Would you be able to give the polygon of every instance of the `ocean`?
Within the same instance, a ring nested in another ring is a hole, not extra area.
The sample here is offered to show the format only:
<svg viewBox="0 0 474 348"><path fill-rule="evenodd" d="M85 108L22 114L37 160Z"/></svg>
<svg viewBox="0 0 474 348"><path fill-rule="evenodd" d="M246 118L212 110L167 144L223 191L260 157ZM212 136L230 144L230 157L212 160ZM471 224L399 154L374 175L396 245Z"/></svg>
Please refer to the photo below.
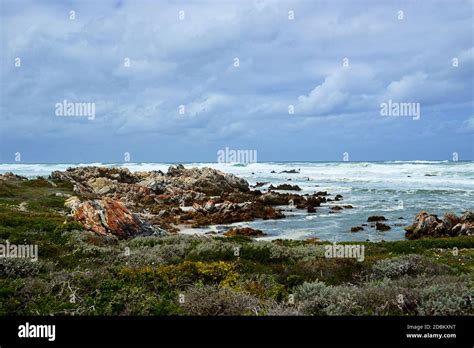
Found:
<svg viewBox="0 0 474 348"><path fill-rule="evenodd" d="M242 177L252 185L258 182L268 182L274 185L287 183L301 187L300 194L328 191L332 198L337 194L343 195L343 201L328 203L319 208L315 214L285 206L281 208L287 217L281 220L262 220L194 229L184 229L183 233L202 233L227 230L229 226L250 227L262 230L268 235L260 239L303 239L315 237L322 240L337 241L361 241L400 240L404 239L404 227L411 223L417 213L424 210L441 216L448 211L460 214L466 210L474 210L474 161L451 162L447 161L387 161L385 162L281 162L252 163L247 165L220 163L184 163L185 167L210 167ZM133 171L167 170L171 163L132 163L46 164L15 164L0 164L0 173L9 172L28 177L47 176L54 170L64 170L69 167L91 165L126 167ZM367 218L372 215L384 215L392 230L380 232L366 225L362 232L350 232L351 227L360 225L367 222ZM331 214L328 209L332 205L350 205L355 208ZM291 169L299 170L298 174L279 173ZM267 186L258 189L264 190Z"/></svg>

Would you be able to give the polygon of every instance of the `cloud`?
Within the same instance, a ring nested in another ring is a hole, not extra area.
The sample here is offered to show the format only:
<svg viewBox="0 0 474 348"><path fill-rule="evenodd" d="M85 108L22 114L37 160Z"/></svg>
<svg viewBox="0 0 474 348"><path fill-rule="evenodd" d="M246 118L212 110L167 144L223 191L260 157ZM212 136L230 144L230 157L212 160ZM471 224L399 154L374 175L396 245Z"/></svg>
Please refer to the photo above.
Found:
<svg viewBox="0 0 474 348"><path fill-rule="evenodd" d="M44 2L3 0L0 18L4 30L0 69L1 77L0 126L4 136L1 145L6 152L23 144L75 139L76 154L88 146L100 147L124 136L145 154L150 144L165 138L175 144L192 140L221 146L221 141L272 147L282 139L311 148L314 135L324 137L329 134L335 139L365 138L368 126L378 130L370 135L374 141L379 137L383 148L388 137L412 136L422 125L432 138L419 141L434 141L441 132L445 138L460 141L466 149L471 145L467 138L457 139L455 128L462 127L472 133L472 102L474 54L470 25L472 18L469 1L459 1L455 7L447 3L425 4L411 3L403 4L404 20L397 20L400 4L361 2L355 4L344 1L322 4L305 1L283 2L243 0L238 3L213 1L187 2L122 1L78 2ZM381 120L377 113L380 103L386 99L422 102L423 116L418 126L399 120ZM96 103L96 119L92 122L54 117L54 104L65 99ZM188 150L175 147L169 153L178 157ZM15 57L21 57L22 67L14 67ZM295 105L295 115L288 114L288 105ZM459 58L459 67L452 67L453 57ZM178 113L179 104L186 108L184 116ZM290 10L295 12L294 21L287 18ZM342 60L348 57L349 67L342 67ZM241 62L238 68L232 64L237 56ZM68 18L71 10L75 10L75 21ZM180 20L179 11L185 11L185 20ZM312 158L309 149L302 156ZM63 156L74 156L74 152L65 152ZM130 67L123 65L129 57ZM46 149L43 159L49 160Z"/></svg>

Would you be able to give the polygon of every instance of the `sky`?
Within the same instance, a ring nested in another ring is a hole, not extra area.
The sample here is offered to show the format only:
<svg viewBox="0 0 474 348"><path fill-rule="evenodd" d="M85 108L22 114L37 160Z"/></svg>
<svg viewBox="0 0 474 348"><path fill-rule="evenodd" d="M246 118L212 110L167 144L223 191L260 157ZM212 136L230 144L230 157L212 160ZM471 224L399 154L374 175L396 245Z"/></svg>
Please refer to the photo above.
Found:
<svg viewBox="0 0 474 348"><path fill-rule="evenodd" d="M455 152L460 160L474 160L474 49L473 44L474 2L461 0L429 1L321 1L205 0L171 1L126 0L40 1L0 0L0 46L0 162L55 163L122 162L128 152L130 162L217 162L217 152L223 149L256 151L258 161L342 161L345 152L351 161L408 160L451 160ZM381 114L381 105L414 106L401 112L403 116ZM90 113L85 115L75 106L88 105ZM58 103L73 106L68 112L59 110Z"/></svg>

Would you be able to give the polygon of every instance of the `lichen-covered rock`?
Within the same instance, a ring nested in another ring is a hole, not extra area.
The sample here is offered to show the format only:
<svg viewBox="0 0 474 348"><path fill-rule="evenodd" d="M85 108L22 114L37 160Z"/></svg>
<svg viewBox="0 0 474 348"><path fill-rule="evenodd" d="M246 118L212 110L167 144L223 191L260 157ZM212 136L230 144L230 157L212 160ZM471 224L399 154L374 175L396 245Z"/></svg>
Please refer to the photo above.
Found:
<svg viewBox="0 0 474 348"><path fill-rule="evenodd" d="M151 226L144 222L126 208L121 202L113 200L109 198L105 198L100 200L86 201L78 204L73 212L73 218L82 224L86 229L102 235L107 235L112 234L122 238L127 238L142 235L152 235L155 231Z"/></svg>
<svg viewBox="0 0 474 348"><path fill-rule="evenodd" d="M465 212L461 218L457 217L455 214L449 213L444 215L443 219L439 219L436 215L427 213L425 211L418 213L413 224L405 228L406 233L405 236L409 239L416 239L426 237L443 237L465 235L470 235L474 234L474 225L472 222L473 213L470 211Z"/></svg>

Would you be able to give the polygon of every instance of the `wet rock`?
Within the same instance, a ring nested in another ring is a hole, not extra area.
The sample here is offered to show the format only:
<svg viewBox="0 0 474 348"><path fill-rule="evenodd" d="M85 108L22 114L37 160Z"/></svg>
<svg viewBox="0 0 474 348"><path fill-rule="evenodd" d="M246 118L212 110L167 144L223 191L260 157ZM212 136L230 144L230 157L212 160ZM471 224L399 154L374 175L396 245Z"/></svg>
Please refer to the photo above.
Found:
<svg viewBox="0 0 474 348"><path fill-rule="evenodd" d="M316 209L312 206L308 206L307 208L307 212L310 213L316 213Z"/></svg>
<svg viewBox="0 0 474 348"><path fill-rule="evenodd" d="M369 222L386 221L387 219L383 216L371 216L369 217L368 217L367 221Z"/></svg>
<svg viewBox="0 0 474 348"><path fill-rule="evenodd" d="M247 227L243 227L245 228L235 228L231 229L224 233L224 235L229 236L238 236L257 237L266 236L267 234L260 230Z"/></svg>
<svg viewBox="0 0 474 348"><path fill-rule="evenodd" d="M298 169L299 170L293 169L289 170L284 170L279 173L283 173L296 174L300 173L300 170Z"/></svg>
<svg viewBox="0 0 474 348"><path fill-rule="evenodd" d="M306 200L306 202L308 206L319 207L322 203L326 203L326 198L313 195L314 196L309 196Z"/></svg>
<svg viewBox="0 0 474 348"><path fill-rule="evenodd" d="M326 196L328 195L327 191L319 191L314 194L316 196Z"/></svg>
<svg viewBox="0 0 474 348"><path fill-rule="evenodd" d="M358 232L363 230L365 229L361 226L356 226L351 228L351 232Z"/></svg>
<svg viewBox="0 0 474 348"><path fill-rule="evenodd" d="M353 206L351 205L343 205L343 208L348 209L353 209Z"/></svg>
<svg viewBox="0 0 474 348"><path fill-rule="evenodd" d="M257 182L253 187L255 188L264 186L268 184L268 182Z"/></svg>
<svg viewBox="0 0 474 348"><path fill-rule="evenodd" d="M281 184L277 186L270 185L269 190L286 190L301 191L301 188L297 185L283 184Z"/></svg>
<svg viewBox="0 0 474 348"><path fill-rule="evenodd" d="M385 224L380 222L376 222L376 230L383 231L387 231L391 229L391 227Z"/></svg>
<svg viewBox="0 0 474 348"><path fill-rule="evenodd" d="M330 210L333 211L339 211L344 209L340 206L336 206L338 205L330 207Z"/></svg>
<svg viewBox="0 0 474 348"><path fill-rule="evenodd" d="M343 196L339 194L337 194L334 199L335 201L339 201L343 199Z"/></svg>

